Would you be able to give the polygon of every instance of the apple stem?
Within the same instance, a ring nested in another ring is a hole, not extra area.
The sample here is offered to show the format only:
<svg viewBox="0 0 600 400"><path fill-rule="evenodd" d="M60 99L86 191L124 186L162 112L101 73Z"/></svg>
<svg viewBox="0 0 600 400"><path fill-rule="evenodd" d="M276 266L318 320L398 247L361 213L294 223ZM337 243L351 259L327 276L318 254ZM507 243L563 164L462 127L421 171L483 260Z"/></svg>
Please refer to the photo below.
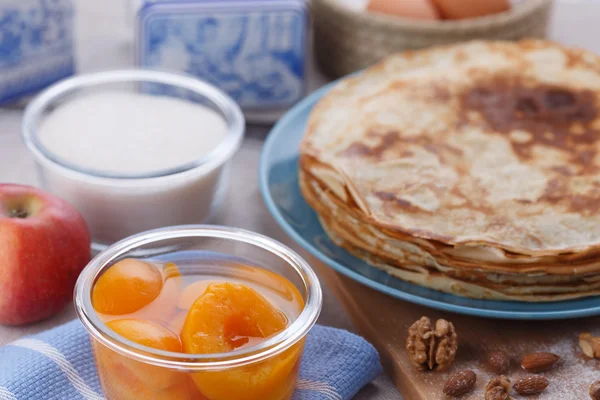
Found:
<svg viewBox="0 0 600 400"><path fill-rule="evenodd" d="M18 209L13 209L9 210L9 217L13 218L17 218L24 219L28 217L28 212L25 210L21 208L16 208Z"/></svg>

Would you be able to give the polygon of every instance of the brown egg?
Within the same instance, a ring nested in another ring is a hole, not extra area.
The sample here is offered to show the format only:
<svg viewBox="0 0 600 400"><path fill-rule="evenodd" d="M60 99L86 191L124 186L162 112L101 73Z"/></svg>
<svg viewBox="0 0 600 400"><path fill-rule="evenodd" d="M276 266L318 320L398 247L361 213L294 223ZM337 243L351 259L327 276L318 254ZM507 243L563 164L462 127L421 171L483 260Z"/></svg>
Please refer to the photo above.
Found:
<svg viewBox="0 0 600 400"><path fill-rule="evenodd" d="M370 0L367 9L370 11L409 18L420 19L429 19L427 20L439 19L439 14L431 1L432 0Z"/></svg>
<svg viewBox="0 0 600 400"><path fill-rule="evenodd" d="M442 17L448 19L462 19L478 17L493 14L504 12L510 10L510 4L509 0L432 0L435 4L440 12Z"/></svg>

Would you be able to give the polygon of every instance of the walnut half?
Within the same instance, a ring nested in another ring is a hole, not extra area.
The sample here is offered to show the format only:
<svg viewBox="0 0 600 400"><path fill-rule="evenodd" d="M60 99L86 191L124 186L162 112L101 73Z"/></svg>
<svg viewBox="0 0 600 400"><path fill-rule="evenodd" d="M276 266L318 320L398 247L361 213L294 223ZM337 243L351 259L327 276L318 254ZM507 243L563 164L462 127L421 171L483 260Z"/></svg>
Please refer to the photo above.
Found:
<svg viewBox="0 0 600 400"><path fill-rule="evenodd" d="M509 394L511 389L510 384L510 379L502 375L494 378L485 386L485 400L508 400L512 399Z"/></svg>
<svg viewBox="0 0 600 400"><path fill-rule="evenodd" d="M430 319L426 317L424 317L412 324L408 331L408 337L406 340L406 349L410 360L417 369L421 371L431 370L440 371L447 369L454 361L458 347L457 335L453 324L443 319L437 320L434 328Z"/></svg>

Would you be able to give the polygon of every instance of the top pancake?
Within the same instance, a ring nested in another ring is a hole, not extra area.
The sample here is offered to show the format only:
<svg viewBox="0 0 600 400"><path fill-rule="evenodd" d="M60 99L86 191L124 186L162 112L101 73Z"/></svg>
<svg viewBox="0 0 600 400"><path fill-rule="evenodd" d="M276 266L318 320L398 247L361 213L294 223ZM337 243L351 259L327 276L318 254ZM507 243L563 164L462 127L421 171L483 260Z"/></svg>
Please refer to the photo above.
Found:
<svg viewBox="0 0 600 400"><path fill-rule="evenodd" d="M597 251L600 246L600 58L588 52L569 49L544 41L476 42L397 55L336 86L313 110L301 148L302 165L309 166L311 173L346 203L361 210L368 222L409 235L452 245L491 246L516 253L536 256Z"/></svg>

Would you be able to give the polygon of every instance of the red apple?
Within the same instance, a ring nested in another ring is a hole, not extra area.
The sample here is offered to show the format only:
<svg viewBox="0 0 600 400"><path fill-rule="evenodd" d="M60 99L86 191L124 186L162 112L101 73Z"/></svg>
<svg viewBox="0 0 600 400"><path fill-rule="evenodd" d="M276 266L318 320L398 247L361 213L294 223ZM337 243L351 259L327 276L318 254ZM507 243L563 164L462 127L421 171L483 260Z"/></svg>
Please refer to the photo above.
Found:
<svg viewBox="0 0 600 400"><path fill-rule="evenodd" d="M74 286L78 276L90 259L90 237L86 223L78 211L70 204L58 198L33 187L11 184L0 184L0 324L9 325L21 325L45 319L55 314L65 307L72 299Z"/></svg>

